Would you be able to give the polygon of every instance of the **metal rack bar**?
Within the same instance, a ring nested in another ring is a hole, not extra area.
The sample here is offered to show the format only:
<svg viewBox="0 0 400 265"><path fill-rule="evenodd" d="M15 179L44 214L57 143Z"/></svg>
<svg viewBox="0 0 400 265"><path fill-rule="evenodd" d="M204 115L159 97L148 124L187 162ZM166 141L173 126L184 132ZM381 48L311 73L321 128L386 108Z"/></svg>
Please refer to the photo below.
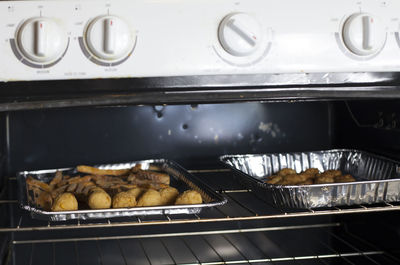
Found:
<svg viewBox="0 0 400 265"><path fill-rule="evenodd" d="M41 243L58 242L84 241L105 240L129 239L150 238L174 237L187 236L200 235L204 235L229 234L252 232L278 231L282 230L305 229L317 228L328 227L339 227L341 223L332 223L328 224L324 224L302 225L284 226L270 227L254 228L244 229L220 230L199 231L193 232L166 233L142 235L110 236L106 237L84 237L74 238L52 239L28 240L24 240L12 241L13 244Z"/></svg>
<svg viewBox="0 0 400 265"><path fill-rule="evenodd" d="M0 200L0 204L7 204L14 203L18 203L18 200Z"/></svg>
<svg viewBox="0 0 400 265"><path fill-rule="evenodd" d="M98 251L98 255L97 255L100 259L100 263L101 265L105 264L103 262L102 252L100 248L98 240L94 241L96 242L96 247Z"/></svg>
<svg viewBox="0 0 400 265"><path fill-rule="evenodd" d="M74 250L76 259L76 263L77 265L81 264L79 262L79 254L78 250L77 243L78 242L74 241Z"/></svg>
<svg viewBox="0 0 400 265"><path fill-rule="evenodd" d="M33 254L35 245L32 243L31 246L31 253L30 254L29 265L32 265L33 259Z"/></svg>
<svg viewBox="0 0 400 265"><path fill-rule="evenodd" d="M199 259L195 253L186 241L184 237L181 239L182 241L189 250L193 256L193 258L194 256L198 264L200 264L200 260Z"/></svg>
<svg viewBox="0 0 400 265"><path fill-rule="evenodd" d="M231 169L227 168L222 168L220 169L199 169L195 170L197 169L188 170L188 172L193 174L196 173L203 173L220 172L231 172Z"/></svg>
<svg viewBox="0 0 400 265"><path fill-rule="evenodd" d="M149 257L143 245L143 244L139 238L139 244L147 260L150 265L151 263L150 258Z"/></svg>
<svg viewBox="0 0 400 265"><path fill-rule="evenodd" d="M174 265L178 264L177 263L175 259L165 244L163 240L164 239L160 239L160 241L166 251L173 262Z"/></svg>
<svg viewBox="0 0 400 265"><path fill-rule="evenodd" d="M245 254L241 251L240 250L235 244L234 245L230 239L229 241L229 239L226 235L222 234L221 236L232 245L234 249L245 259L242 260L248 261L246 262L250 263L250 261Z"/></svg>
<svg viewBox="0 0 400 265"><path fill-rule="evenodd" d="M121 222L114 222L110 220L106 223L88 223L82 224L78 223L74 225L68 224L53 225L46 223L42 226L31 226L21 227L22 216L21 215L18 223L20 224L15 227L1 227L0 232L12 232L27 231L48 230L71 229L97 228L110 227L125 227L130 226L153 225L178 224L200 223L219 222L239 221L258 220L288 218L296 217L319 216L329 215L346 214L361 213L382 212L400 210L400 206L378 206L374 207L357 209L344 209L338 210L334 209L330 210L318 210L302 212L296 212L292 213L284 212L280 214L262 215L231 217L230 217L218 208L217 209L226 217L218 218L201 218L185 219L157 220L143 221L138 217L137 221Z"/></svg>
<svg viewBox="0 0 400 265"><path fill-rule="evenodd" d="M220 260L221 261L225 263L226 262L223 258L210 243L203 235L202 238L206 243L213 251L218 257Z"/></svg>
<svg viewBox="0 0 400 265"><path fill-rule="evenodd" d="M127 265L128 265L128 263L123 251L120 243L120 240L116 240L117 245L122 257L124 261L124 264Z"/></svg>
<svg viewBox="0 0 400 265"><path fill-rule="evenodd" d="M251 241L247 234L243 234L248 240L253 247L254 248L256 249L264 255L269 259L271 258L256 244L255 244L253 240L252 239Z"/></svg>

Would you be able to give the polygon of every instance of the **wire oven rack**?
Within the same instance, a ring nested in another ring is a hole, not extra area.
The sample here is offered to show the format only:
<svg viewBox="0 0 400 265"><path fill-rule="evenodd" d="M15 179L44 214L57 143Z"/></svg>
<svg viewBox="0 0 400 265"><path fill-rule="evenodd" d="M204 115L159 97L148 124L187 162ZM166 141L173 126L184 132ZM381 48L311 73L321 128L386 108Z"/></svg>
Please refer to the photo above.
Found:
<svg viewBox="0 0 400 265"><path fill-rule="evenodd" d="M8 262L16 265L23 264L100 264L104 265L155 264L282 264L396 264L400 261L394 257L361 238L345 230L340 224L332 223L330 224L318 224L306 226L277 227L223 231L206 231L191 233L136 235L107 238L96 237L79 239L45 240L13 241L10 247L13 251L9 258ZM306 234L308 240L298 240L303 238Z"/></svg>
<svg viewBox="0 0 400 265"><path fill-rule="evenodd" d="M32 219L27 212L20 209L13 193L16 183L15 178L9 178L9 197L0 201L0 210L10 211L10 219L7 225L0 226L0 233L10 233L14 235L10 241L8 258L6 264L97 264L105 265L112 264L269 264L399 264L400 261L383 250L350 232L340 223L331 222L323 223L269 226L254 228L230 228L217 229L213 226L193 231L166 232L168 226L160 225L172 224L221 223L237 221L277 219L306 216L323 216L339 214L362 213L400 210L400 205L386 203L372 206L338 207L316 210L280 209L259 198L251 191L241 186L232 176L233 172L228 169L214 169L212 170L189 170L193 174L199 176L213 188L224 195L229 200L226 205L195 215L140 217L133 217L99 220L72 220L64 222L51 222ZM95 228L149 226L149 225L162 227L162 232L142 233L126 233L122 235L97 235L97 233L89 233L71 234L71 230ZM18 237L17 234L33 233L38 231L45 233L48 237ZM50 237L51 231L63 231L67 231L67 236Z"/></svg>
<svg viewBox="0 0 400 265"><path fill-rule="evenodd" d="M64 222L56 222L36 220L32 219L27 212L18 207L18 202L11 194L11 198L0 201L0 209L8 206L12 214L9 224L4 226L0 227L0 232L17 232L74 229L113 227L144 226L149 225L182 224L243 221L274 219L285 218L344 214L378 212L400 210L400 203L384 203L376 205L363 205L315 209L284 209L275 207L268 202L258 197L250 190L243 187L231 177L233 173L230 169L213 169L209 170L188 170L193 174L201 178L213 188L224 195L228 200L227 204L208 211L204 211L198 214L188 215L168 215L153 217L130 217L92 220L72 220ZM11 191L16 184L15 178L9 178L10 186Z"/></svg>

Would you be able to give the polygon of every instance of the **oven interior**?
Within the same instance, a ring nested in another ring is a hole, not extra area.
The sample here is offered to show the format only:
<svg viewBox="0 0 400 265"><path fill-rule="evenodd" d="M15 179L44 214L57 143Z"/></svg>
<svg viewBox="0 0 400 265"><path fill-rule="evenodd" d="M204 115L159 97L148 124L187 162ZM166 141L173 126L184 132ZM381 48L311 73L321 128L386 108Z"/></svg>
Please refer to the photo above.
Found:
<svg viewBox="0 0 400 265"><path fill-rule="evenodd" d="M344 100L255 102L181 105L153 105L110 107L87 107L7 112L1 113L0 136L1 145L0 240L0 263L7 264L250 264L400 264L400 228L398 224L400 204L388 203L317 209L284 209L275 206L239 183L236 174L218 161L218 157L227 154L242 154L305 151L346 148L363 150L400 160L400 117L399 100ZM226 205L204 210L199 214L151 216L53 222L32 219L29 213L19 208L16 193L16 171L68 167L80 164L98 164L140 160L153 158L166 158L176 161L229 200Z"/></svg>

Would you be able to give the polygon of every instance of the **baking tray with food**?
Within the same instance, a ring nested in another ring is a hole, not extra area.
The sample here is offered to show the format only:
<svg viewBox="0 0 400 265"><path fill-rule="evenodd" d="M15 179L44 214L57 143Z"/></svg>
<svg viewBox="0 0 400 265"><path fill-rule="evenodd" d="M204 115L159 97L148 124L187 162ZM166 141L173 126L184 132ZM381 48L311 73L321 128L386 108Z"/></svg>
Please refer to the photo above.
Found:
<svg viewBox="0 0 400 265"><path fill-rule="evenodd" d="M220 161L229 166L238 173L239 181L250 188L260 196L269 200L281 207L298 208L308 208L331 207L335 206L369 204L400 201L400 162L359 150L338 149L336 150L317 151L311 152L281 153L250 155L226 155L220 157Z"/></svg>
<svg viewBox="0 0 400 265"><path fill-rule="evenodd" d="M20 206L24 209L30 211L33 218L57 221L76 219L109 218L114 217L173 214L195 214L200 212L203 208L221 205L227 202L225 198L218 194L197 178L188 172L175 162L164 159L156 159L116 164L99 165L94 167L82 165L75 168L56 169L18 172L17 177L19 200Z"/></svg>

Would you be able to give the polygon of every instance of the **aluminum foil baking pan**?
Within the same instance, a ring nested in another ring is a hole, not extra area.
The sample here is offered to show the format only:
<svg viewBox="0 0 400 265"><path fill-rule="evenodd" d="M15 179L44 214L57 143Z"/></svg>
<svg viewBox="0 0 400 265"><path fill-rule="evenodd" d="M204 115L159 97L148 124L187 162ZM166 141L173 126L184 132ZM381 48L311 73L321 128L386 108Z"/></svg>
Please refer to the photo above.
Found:
<svg viewBox="0 0 400 265"><path fill-rule="evenodd" d="M259 195L267 199L271 199L277 206L295 208L308 208L329 207L347 205L369 204L400 201L400 163L396 161L380 156L357 150L340 149L323 151L290 153L282 153L251 155L227 155L220 157L220 161L226 164L239 173L239 180ZM279 185L273 185L265 183L267 177L284 168L294 168L298 173L309 168L317 168L321 171L333 169L341 170L343 174L352 174L357 181L349 183L339 183L285 186Z"/></svg>
<svg viewBox="0 0 400 265"><path fill-rule="evenodd" d="M202 196L203 200L203 204L185 205L175 205L161 206L107 209L95 210L90 209L71 211L64 211L56 212L46 211L37 207L29 194L26 183L26 178L30 176L44 182L49 182L54 176L57 171L61 171L65 174L73 175L77 173L75 168L54 169L33 171L25 171L17 173L18 193L20 206L24 209L30 211L33 218L55 221L62 221L72 219L88 219L151 215L193 214L197 214L204 208L218 206L226 203L226 199L214 191L196 177L192 175L176 163L172 161L164 159L157 159L153 160L147 160L116 164L95 165L102 169L118 169L131 168L137 164L141 164L143 169L148 169L150 165L161 167L163 171L169 174L171 179L171 185L179 190L180 193L188 189L193 189L199 192Z"/></svg>

